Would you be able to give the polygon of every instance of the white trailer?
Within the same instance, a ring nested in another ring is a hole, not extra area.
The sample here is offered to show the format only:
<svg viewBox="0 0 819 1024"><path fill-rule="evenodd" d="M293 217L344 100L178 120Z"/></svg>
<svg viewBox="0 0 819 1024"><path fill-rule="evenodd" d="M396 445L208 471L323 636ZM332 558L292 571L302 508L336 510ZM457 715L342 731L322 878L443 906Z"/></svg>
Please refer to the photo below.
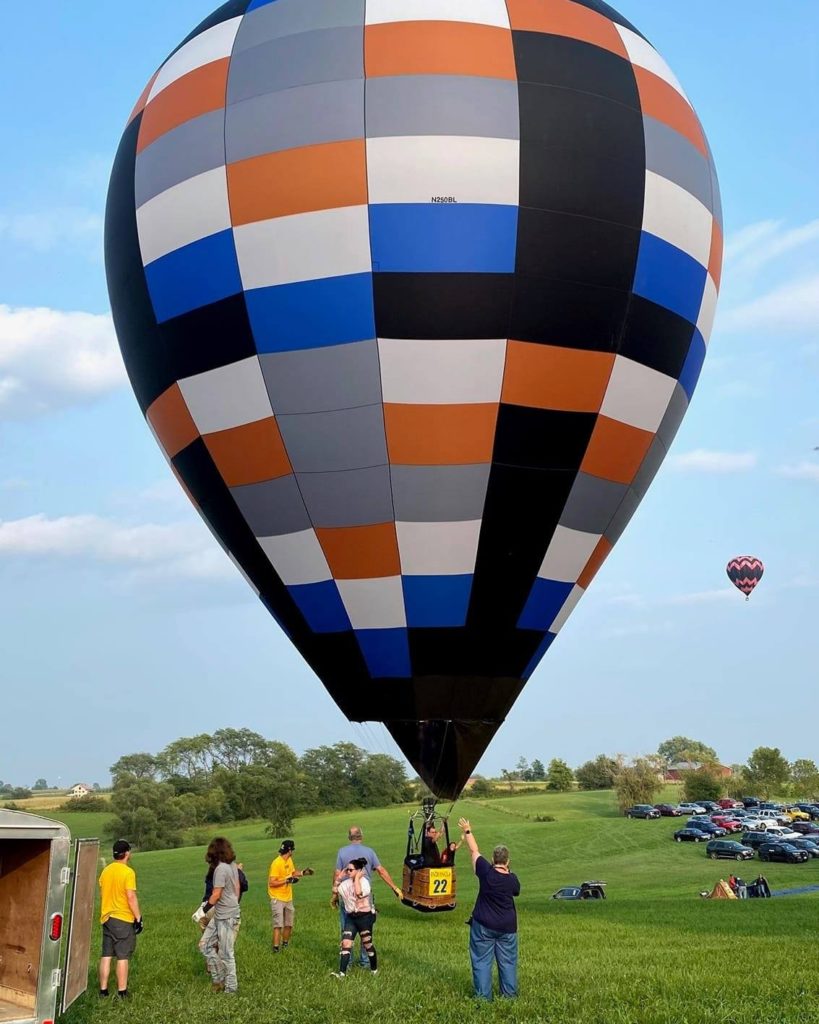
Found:
<svg viewBox="0 0 819 1024"><path fill-rule="evenodd" d="M51 1024L87 987L99 841L95 840L76 840L72 866L72 840L65 824L22 812L0 809L0 1024ZM71 894L69 914L65 915L67 893Z"/></svg>

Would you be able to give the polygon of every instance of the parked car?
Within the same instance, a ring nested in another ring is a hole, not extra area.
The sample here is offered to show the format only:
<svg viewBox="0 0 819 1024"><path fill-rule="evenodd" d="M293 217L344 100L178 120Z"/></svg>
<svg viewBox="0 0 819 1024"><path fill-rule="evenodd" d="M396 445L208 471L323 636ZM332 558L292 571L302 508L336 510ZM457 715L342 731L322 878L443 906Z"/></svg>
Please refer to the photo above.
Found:
<svg viewBox="0 0 819 1024"><path fill-rule="evenodd" d="M679 805L679 810L684 814L694 815L697 814L701 815L705 813L705 808L701 805L697 803L685 802L681 802Z"/></svg>
<svg viewBox="0 0 819 1024"><path fill-rule="evenodd" d="M740 840L743 845L748 846L754 849L758 849L763 845L771 843L772 839L765 831L757 830L745 831Z"/></svg>
<svg viewBox="0 0 819 1024"><path fill-rule="evenodd" d="M710 821L698 821L694 822L689 822L689 825L707 834L713 838L721 837L727 835L727 830L717 825Z"/></svg>
<svg viewBox="0 0 819 1024"><path fill-rule="evenodd" d="M693 842L698 843L709 839L708 834L703 832L696 828L687 826L674 832L673 837L676 842Z"/></svg>
<svg viewBox="0 0 819 1024"><path fill-rule="evenodd" d="M819 806L803 802L795 805L796 807L809 815L810 820L814 821L819 820Z"/></svg>
<svg viewBox="0 0 819 1024"><path fill-rule="evenodd" d="M759 804L759 808L766 810L783 811L784 807L781 803L769 801L764 801Z"/></svg>
<svg viewBox="0 0 819 1024"><path fill-rule="evenodd" d="M810 820L810 814L795 806L784 809L783 815L791 822L800 821L806 822Z"/></svg>
<svg viewBox="0 0 819 1024"><path fill-rule="evenodd" d="M713 813L720 810L720 806L717 802L707 800L703 801L699 801L699 805L705 809L707 813Z"/></svg>
<svg viewBox="0 0 819 1024"><path fill-rule="evenodd" d="M710 859L734 859L740 861L753 859L754 855L753 849L733 840L716 839L708 842L706 846L706 852Z"/></svg>
<svg viewBox="0 0 819 1024"><path fill-rule="evenodd" d="M625 815L629 818L652 819L658 819L661 817L660 812L651 805L645 804L638 804L631 807L625 811Z"/></svg>
<svg viewBox="0 0 819 1024"><path fill-rule="evenodd" d="M751 796L745 796L741 798L742 805L746 808L755 807L759 806L760 802L759 798Z"/></svg>
<svg viewBox="0 0 819 1024"><path fill-rule="evenodd" d="M582 882L580 886L570 886L564 887L558 890L552 895L552 899L569 900L606 899L605 888L607 882L601 881Z"/></svg>
<svg viewBox="0 0 819 1024"><path fill-rule="evenodd" d="M666 816L677 817L682 815L683 813L677 806L669 804L660 804L654 805L655 809L659 811L661 816Z"/></svg>
<svg viewBox="0 0 819 1024"><path fill-rule="evenodd" d="M819 858L819 845L806 838L801 839L795 839L789 840L789 845L795 846L798 849L805 850L811 858Z"/></svg>
<svg viewBox="0 0 819 1024"><path fill-rule="evenodd" d="M809 855L806 851L798 849L789 843L779 842L775 843L769 843L761 845L758 850L759 859L763 861L776 861L790 863L804 863L809 859Z"/></svg>
<svg viewBox="0 0 819 1024"><path fill-rule="evenodd" d="M726 809L730 809L739 808L743 807L742 802L735 800L731 798L723 798L718 801L719 806Z"/></svg>
<svg viewBox="0 0 819 1024"><path fill-rule="evenodd" d="M711 819L713 823L729 832L743 831L743 824L737 819L727 817L725 813L721 814L713 815Z"/></svg>
<svg viewBox="0 0 819 1024"><path fill-rule="evenodd" d="M760 830L765 832L768 837L774 837L778 840L783 841L788 841L795 838L801 838L800 833L794 831L787 827L776 824L766 824Z"/></svg>
<svg viewBox="0 0 819 1024"><path fill-rule="evenodd" d="M797 821L790 826L792 831L806 836L817 835L819 838L819 825L813 822Z"/></svg>

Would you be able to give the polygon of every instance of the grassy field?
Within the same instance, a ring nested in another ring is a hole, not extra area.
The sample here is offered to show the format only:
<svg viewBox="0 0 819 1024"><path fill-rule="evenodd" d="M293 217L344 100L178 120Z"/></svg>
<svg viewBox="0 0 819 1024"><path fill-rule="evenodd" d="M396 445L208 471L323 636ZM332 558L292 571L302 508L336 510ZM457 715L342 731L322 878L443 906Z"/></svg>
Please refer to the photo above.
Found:
<svg viewBox="0 0 819 1024"><path fill-rule="evenodd" d="M630 821L618 815L611 793L543 794L458 803L452 814L467 813L483 850L506 841L523 888L519 901L521 994L518 1001L476 1005L471 996L466 922L477 890L466 857L459 862L459 906L454 913L425 916L402 907L379 880L374 881L380 909L376 933L381 968L376 978L355 968L343 983L329 977L337 962L338 916L327 904L335 853L351 823L358 823L396 879L400 877L407 813L401 808L300 818L295 828L297 866L313 866L318 873L296 888L297 921L292 948L274 958L270 946L265 876L275 846L258 823L227 829L250 880L237 949L240 993L234 998L211 994L190 916L201 894L205 867L202 847L134 855L146 926L132 967L132 1000L127 1008L113 1001L100 1004L92 987L65 1019L65 1024L118 1021L141 1024L204 1019L210 1022L319 1024L362 1021L440 1024L457 1021L546 1022L565 1024L819 1024L819 974L816 970L819 902L810 895L746 901L702 901L697 894L736 868L733 862L709 862L701 846L671 842L676 820ZM609 898L603 903L562 903L548 899L556 888L591 878L607 880ZM802 865L764 865L772 889L819 882L818 861ZM98 833L105 815L82 815L69 822L75 835ZM755 861L741 867L746 880L755 877L760 866ZM553 814L555 822L534 822L537 814Z"/></svg>

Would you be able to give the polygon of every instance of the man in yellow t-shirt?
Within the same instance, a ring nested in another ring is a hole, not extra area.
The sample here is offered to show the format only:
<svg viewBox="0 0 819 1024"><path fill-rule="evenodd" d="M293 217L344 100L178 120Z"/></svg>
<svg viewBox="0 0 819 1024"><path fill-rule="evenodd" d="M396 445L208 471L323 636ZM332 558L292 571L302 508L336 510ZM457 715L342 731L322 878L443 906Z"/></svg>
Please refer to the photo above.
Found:
<svg viewBox="0 0 819 1024"><path fill-rule="evenodd" d="M278 953L289 944L292 933L294 913L292 886L297 879L313 873L312 869L297 870L291 857L296 845L293 840L288 839L283 841L279 849L279 854L271 863L268 874L268 893L270 900L273 930L272 948L274 953Z"/></svg>
<svg viewBox="0 0 819 1024"><path fill-rule="evenodd" d="M136 874L129 864L132 849L126 840L117 840L113 845L113 860L102 872L99 879L101 898L102 954L99 964L100 996L109 996L108 983L112 959L117 958L116 973L118 996L124 999L128 994L127 986L130 960L136 948L136 937L143 929L142 918L136 892Z"/></svg>

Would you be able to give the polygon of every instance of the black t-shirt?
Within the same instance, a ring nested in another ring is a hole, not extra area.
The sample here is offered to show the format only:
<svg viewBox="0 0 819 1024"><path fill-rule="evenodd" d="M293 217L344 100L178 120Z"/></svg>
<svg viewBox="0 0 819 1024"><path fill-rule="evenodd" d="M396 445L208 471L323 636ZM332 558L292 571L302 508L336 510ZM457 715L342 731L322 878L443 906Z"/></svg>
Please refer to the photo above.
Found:
<svg viewBox="0 0 819 1024"><path fill-rule="evenodd" d="M516 874L497 871L482 855L475 861L475 872L479 882L479 892L472 915L474 920L485 927L502 933L512 933L517 931L517 922L514 898L520 894L520 884Z"/></svg>

